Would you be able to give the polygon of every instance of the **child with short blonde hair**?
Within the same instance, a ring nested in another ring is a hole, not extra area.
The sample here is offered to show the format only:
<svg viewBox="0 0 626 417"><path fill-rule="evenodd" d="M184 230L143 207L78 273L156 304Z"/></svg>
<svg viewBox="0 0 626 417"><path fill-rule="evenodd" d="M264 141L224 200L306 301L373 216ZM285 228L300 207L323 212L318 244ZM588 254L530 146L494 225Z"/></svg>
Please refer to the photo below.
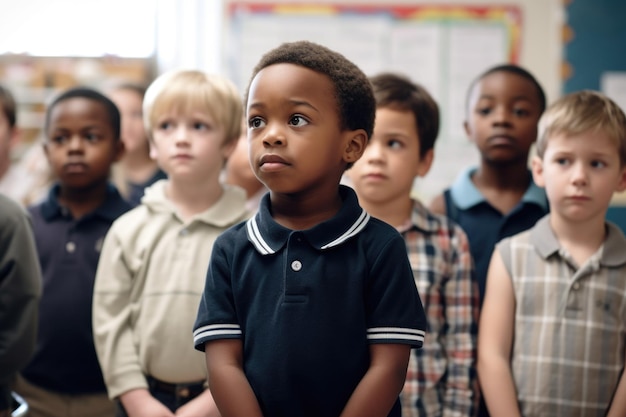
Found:
<svg viewBox="0 0 626 417"><path fill-rule="evenodd" d="M546 111L539 123L538 155L532 161L535 183L545 188L552 211L531 229L504 240L496 246L489 270L486 295L479 327L478 373L489 410L492 415L521 416L626 416L626 377L624 373L626 337L626 279L626 238L620 230L604 218L614 192L626 190L626 116L613 101L598 92L582 91L562 97Z"/></svg>
<svg viewBox="0 0 626 417"><path fill-rule="evenodd" d="M141 204L114 224L105 241L96 281L93 316L96 345L110 397L119 399L118 416L172 416L181 412L195 416L218 415L211 394L206 388L206 369L203 354L194 351L191 336L213 243L222 230L247 218L245 191L239 188L221 185L219 179L224 163L234 148L240 134L242 114L241 97L232 83L224 78L192 70L180 70L167 73L156 79L146 92L143 105L145 123L151 146L151 153L168 176L147 189Z"/></svg>

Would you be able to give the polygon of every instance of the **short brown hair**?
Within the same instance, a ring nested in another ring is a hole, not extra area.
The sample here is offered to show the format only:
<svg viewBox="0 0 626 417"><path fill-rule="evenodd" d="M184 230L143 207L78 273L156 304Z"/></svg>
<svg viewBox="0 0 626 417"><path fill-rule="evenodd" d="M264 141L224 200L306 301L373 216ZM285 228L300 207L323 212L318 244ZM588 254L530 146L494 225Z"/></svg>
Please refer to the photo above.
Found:
<svg viewBox="0 0 626 417"><path fill-rule="evenodd" d="M439 130L440 123L439 108L436 102L426 89L420 85L411 81L408 77L399 74L389 73L382 73L370 78L373 88L377 108L389 108L394 110L407 111L413 113L416 124L416 130L419 136L420 154L422 158L429 150L433 149Z"/></svg>
<svg viewBox="0 0 626 417"><path fill-rule="evenodd" d="M540 119L538 127L538 137L536 148L538 156L543 157L547 147L550 137L558 134L575 135L590 131L596 131L601 130L607 134L613 142L618 150L621 165L626 167L626 115L616 103L600 92L588 90L582 90L564 96L549 106Z"/></svg>

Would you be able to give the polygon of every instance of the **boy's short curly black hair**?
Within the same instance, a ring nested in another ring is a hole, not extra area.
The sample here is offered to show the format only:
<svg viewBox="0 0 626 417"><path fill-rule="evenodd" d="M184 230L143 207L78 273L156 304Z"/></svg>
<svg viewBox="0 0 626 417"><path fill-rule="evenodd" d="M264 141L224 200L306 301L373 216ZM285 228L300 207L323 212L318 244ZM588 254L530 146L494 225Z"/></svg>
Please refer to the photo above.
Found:
<svg viewBox="0 0 626 417"><path fill-rule="evenodd" d="M375 116L375 101L370 83L367 77L356 65L339 53L319 44L307 41L295 41L297 42L284 43L264 55L253 70L250 83L261 70L274 64L287 63L304 67L325 75L329 78L334 86L340 121L342 130L350 130L365 129L369 140L372 134ZM245 103L247 107L249 85L245 95Z"/></svg>
<svg viewBox="0 0 626 417"><path fill-rule="evenodd" d="M73 98L82 98L94 101L102 105L106 111L110 125L113 131L114 137L117 140L121 140L121 116L118 108L113 102L113 101L98 91L89 87L77 86L66 90L54 98L50 104L48 104L45 115L44 130L47 132L49 128L53 109L60 103Z"/></svg>
<svg viewBox="0 0 626 417"><path fill-rule="evenodd" d="M466 101L466 108L469 108L470 98L475 86L486 77L492 74L502 72L517 75L531 82L535 88L540 106L539 113L541 114L545 111L547 104L545 93L541 85L533 75L529 71L522 67L514 64L500 64L492 67L486 70L473 80L468 89Z"/></svg>

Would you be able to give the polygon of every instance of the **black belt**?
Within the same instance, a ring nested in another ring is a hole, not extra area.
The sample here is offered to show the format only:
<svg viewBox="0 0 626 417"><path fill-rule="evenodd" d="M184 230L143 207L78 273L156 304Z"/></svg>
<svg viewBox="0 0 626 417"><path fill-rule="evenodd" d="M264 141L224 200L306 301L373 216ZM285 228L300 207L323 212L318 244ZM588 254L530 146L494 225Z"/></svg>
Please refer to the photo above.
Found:
<svg viewBox="0 0 626 417"><path fill-rule="evenodd" d="M205 390L206 386L205 382L189 383L180 383L176 384L164 382L149 376L147 378L150 390L156 391L172 395L177 398L188 399L192 399L200 395Z"/></svg>

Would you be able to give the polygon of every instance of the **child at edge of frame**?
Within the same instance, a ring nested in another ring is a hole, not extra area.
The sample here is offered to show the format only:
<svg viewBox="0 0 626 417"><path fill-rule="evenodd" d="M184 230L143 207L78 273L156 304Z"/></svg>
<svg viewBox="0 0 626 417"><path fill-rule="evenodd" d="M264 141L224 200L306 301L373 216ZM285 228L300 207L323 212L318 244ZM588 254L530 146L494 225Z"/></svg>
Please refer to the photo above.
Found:
<svg viewBox="0 0 626 417"><path fill-rule="evenodd" d="M626 312L626 238L619 227L605 220L605 216L614 193L626 190L626 116L616 103L599 92L584 90L563 96L551 105L540 119L537 152L532 161L534 181L546 190L551 209L533 228L502 240L495 248L489 269L486 295L479 325L478 348L478 375L489 411L493 416L536 417L549 415L576 417L621 417L626 415Z"/></svg>
<svg viewBox="0 0 626 417"><path fill-rule="evenodd" d="M104 95L90 88L75 87L58 94L47 107L45 118L43 150L56 179L45 198L40 204L27 207L31 217L42 274L42 295L39 306L38 334L36 348L30 363L20 372L14 390L28 403L28 415L32 417L69 417L77 415L100 417L114 416L114 403L107 398L106 389L94 346L91 316L94 282L103 241L112 223L131 208L110 181L111 166L123 156L124 148L120 135L120 114L114 103Z"/></svg>
<svg viewBox="0 0 626 417"><path fill-rule="evenodd" d="M254 69L245 100L251 163L256 175L271 190L263 198L255 216L223 233L215 243L194 332L195 347L206 352L210 388L222 416L380 417L401 415L399 395L404 383L411 348L421 348L427 324L401 235L391 226L370 216L359 204L354 190L340 184L341 177L362 155L374 126L375 102L369 81L359 68L341 54L307 40L283 44L265 54Z"/></svg>

